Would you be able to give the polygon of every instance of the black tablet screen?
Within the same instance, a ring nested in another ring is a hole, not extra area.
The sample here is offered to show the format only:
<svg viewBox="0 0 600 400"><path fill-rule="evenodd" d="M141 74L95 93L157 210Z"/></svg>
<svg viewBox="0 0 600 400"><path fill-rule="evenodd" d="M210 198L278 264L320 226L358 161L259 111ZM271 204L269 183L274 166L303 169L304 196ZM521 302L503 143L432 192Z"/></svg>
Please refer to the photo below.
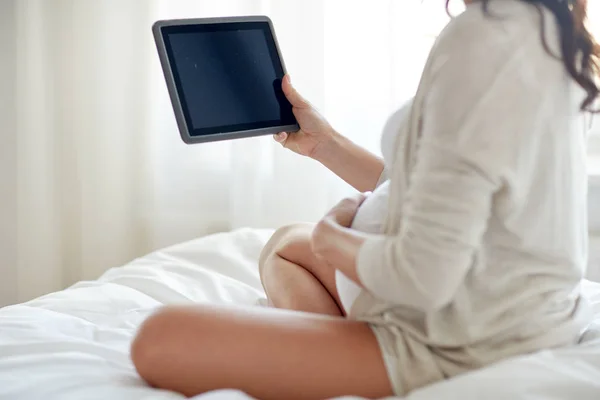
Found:
<svg viewBox="0 0 600 400"><path fill-rule="evenodd" d="M268 22L253 22L251 23L229 23L162 27L162 33L178 93L189 130L192 136L265 128L282 125L292 125L296 123L290 105L281 90L281 83L284 73L270 29Z"/></svg>

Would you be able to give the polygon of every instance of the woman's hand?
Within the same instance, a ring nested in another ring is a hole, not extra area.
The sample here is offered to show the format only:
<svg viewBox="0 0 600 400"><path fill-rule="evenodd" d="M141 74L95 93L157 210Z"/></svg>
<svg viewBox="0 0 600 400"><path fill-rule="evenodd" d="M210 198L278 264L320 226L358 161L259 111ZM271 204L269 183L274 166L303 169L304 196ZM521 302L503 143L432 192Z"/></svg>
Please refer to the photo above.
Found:
<svg viewBox="0 0 600 400"><path fill-rule="evenodd" d="M305 99L304 99L292 85L288 74L283 80L282 87L284 93L293 107L293 112L300 126L300 130L294 133L286 132L282 132L274 135L274 139L285 147L301 155L313 158L318 158L318 153L326 147L335 137L336 133L332 127L320 113Z"/></svg>
<svg viewBox="0 0 600 400"><path fill-rule="evenodd" d="M326 214L320 222L325 222L328 220L334 222L343 227L348 228L350 227L359 208L370 193L371 192L362 193L343 199Z"/></svg>
<svg viewBox="0 0 600 400"><path fill-rule="evenodd" d="M326 120L307 100L303 98L291 84L290 77L286 75L282 83L282 89L293 108L293 112L301 129L297 132L282 132L274 135L275 140L287 148L301 155L309 157L319 162L352 186L361 192L374 189L381 176L384 166L382 159L350 141L334 130Z"/></svg>
<svg viewBox="0 0 600 400"><path fill-rule="evenodd" d="M355 268L355 258L364 239L360 233L349 229L356 214L360 206L366 198L366 194L360 194L343 200L330 210L315 227L311 239L311 245L313 252L320 260L334 268L339 269L356 282L358 283L358 279Z"/></svg>

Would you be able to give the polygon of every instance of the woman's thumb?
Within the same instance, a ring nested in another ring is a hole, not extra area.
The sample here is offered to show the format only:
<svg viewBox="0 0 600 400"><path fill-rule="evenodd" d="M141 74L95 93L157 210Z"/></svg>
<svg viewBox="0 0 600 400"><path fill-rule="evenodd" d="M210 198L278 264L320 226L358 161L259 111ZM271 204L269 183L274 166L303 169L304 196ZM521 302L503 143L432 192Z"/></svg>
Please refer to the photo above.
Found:
<svg viewBox="0 0 600 400"><path fill-rule="evenodd" d="M309 107L310 105L308 101L304 99L296 89L292 86L291 81L290 75L286 75L283 80L282 85L282 89L286 97L293 107L300 108Z"/></svg>

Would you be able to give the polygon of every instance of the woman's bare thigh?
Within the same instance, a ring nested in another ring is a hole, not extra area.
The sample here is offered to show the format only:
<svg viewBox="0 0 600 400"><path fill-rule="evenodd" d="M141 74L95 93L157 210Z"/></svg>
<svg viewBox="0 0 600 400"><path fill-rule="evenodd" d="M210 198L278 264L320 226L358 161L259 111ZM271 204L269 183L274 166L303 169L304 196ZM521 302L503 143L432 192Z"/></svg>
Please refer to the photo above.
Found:
<svg viewBox="0 0 600 400"><path fill-rule="evenodd" d="M189 396L224 388L239 389L259 399L320 399L348 395L376 398L392 395L392 390L375 336L367 324L350 320L282 310L258 308L236 308L217 306L167 308L150 317L143 325L132 347L132 358L141 376L154 386L179 392Z"/></svg>

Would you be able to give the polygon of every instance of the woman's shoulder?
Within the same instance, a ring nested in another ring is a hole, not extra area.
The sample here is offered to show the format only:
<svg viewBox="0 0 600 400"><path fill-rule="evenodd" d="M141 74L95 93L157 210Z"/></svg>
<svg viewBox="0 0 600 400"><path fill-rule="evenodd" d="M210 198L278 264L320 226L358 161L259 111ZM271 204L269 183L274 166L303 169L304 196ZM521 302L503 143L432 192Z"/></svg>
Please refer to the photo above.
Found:
<svg viewBox="0 0 600 400"><path fill-rule="evenodd" d="M468 54L470 58L477 57L488 58L495 55L502 57L508 52L514 51L516 47L521 47L531 42L530 38L534 37L539 38L540 28L540 11L536 6L521 0L490 0L486 9L483 2L476 2L468 6L463 13L453 18L439 35L434 48L436 52L460 54Z"/></svg>
<svg viewBox="0 0 600 400"><path fill-rule="evenodd" d="M486 85L502 73L529 77L541 68L555 70L549 64L549 60L553 60L544 49L541 33L542 14L547 24L552 19L544 9L538 9L535 5L519 0L490 0L487 10L482 2L476 2L470 5L465 12L454 18L440 34L432 50L425 75L430 82L443 74L448 80L468 74L473 85L479 82ZM534 78L526 79L527 85L535 86L543 80ZM554 49L557 40L548 39L547 43ZM512 79L516 82L523 79ZM545 31L551 32L552 28Z"/></svg>

